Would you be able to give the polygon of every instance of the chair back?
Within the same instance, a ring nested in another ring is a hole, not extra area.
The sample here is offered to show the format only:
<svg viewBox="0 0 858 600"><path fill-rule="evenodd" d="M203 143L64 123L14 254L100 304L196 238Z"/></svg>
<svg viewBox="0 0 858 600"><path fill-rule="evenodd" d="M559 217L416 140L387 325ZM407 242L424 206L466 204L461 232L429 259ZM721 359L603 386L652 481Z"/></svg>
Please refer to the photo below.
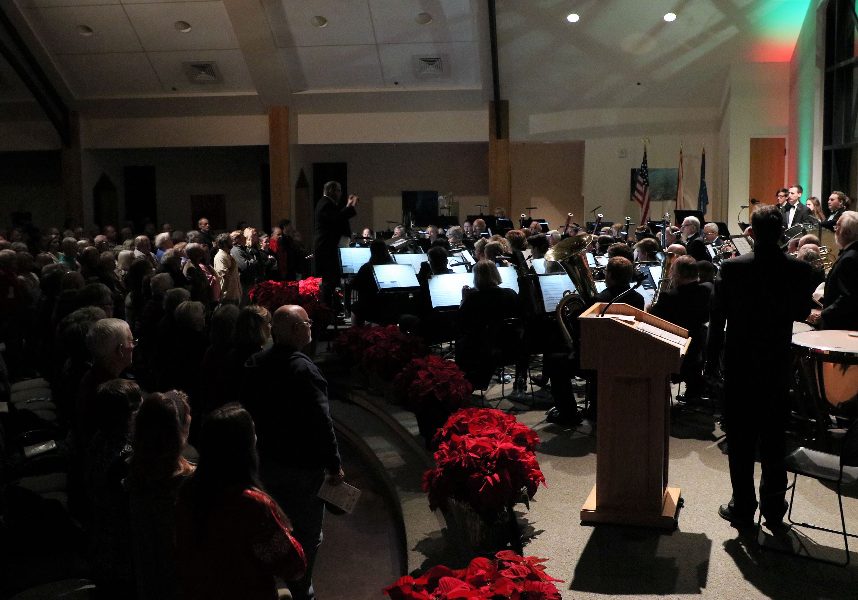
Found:
<svg viewBox="0 0 858 600"><path fill-rule="evenodd" d="M840 459L841 467L858 467L858 418L850 426L843 440Z"/></svg>

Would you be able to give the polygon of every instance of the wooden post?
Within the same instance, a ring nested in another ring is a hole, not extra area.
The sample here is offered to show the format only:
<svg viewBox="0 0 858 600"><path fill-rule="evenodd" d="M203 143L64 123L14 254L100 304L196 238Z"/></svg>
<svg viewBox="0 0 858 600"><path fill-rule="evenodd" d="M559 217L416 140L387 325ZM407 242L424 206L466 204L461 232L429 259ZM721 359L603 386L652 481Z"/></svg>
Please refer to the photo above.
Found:
<svg viewBox="0 0 858 600"><path fill-rule="evenodd" d="M491 215L496 208L502 208L507 216L511 219L511 173L509 127L509 106L508 101L500 101L500 128L497 127L495 112L495 102L490 102L489 110L489 207L485 213Z"/></svg>
<svg viewBox="0 0 858 600"><path fill-rule="evenodd" d="M71 112L69 120L70 139L68 145L63 146L61 152L61 161L64 215L67 220L75 225L80 226L84 225L83 197L82 154L80 135L80 121L78 112Z"/></svg>
<svg viewBox="0 0 858 600"><path fill-rule="evenodd" d="M291 209L292 191L290 177L289 117L288 106L276 106L269 109L269 149L270 171L271 221L272 225L279 223L283 219L291 219Z"/></svg>

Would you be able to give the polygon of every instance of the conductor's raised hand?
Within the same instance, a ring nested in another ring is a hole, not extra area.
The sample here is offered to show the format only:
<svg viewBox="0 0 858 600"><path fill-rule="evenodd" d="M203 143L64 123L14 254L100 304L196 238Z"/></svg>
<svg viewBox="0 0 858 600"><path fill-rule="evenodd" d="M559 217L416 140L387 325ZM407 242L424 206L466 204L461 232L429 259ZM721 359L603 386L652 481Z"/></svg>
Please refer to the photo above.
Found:
<svg viewBox="0 0 858 600"><path fill-rule="evenodd" d="M347 207L356 207L357 204L359 200L359 196L352 194L350 194L347 200Z"/></svg>

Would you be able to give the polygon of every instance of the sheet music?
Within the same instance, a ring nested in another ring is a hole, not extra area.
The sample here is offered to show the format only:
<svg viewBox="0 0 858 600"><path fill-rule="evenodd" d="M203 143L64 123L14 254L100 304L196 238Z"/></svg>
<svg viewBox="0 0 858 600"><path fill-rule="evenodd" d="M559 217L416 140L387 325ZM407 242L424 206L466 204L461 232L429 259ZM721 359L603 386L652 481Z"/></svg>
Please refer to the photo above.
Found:
<svg viewBox="0 0 858 600"><path fill-rule="evenodd" d="M576 288L568 274L563 273L561 274L541 276L538 279L544 307L546 313L553 313L563 296L565 291L575 292Z"/></svg>
<svg viewBox="0 0 858 600"><path fill-rule="evenodd" d="M457 307L460 305L462 298L462 288L466 285L473 287L473 275L470 273L461 274L460 273L437 275L429 279L429 290L432 308Z"/></svg>
<svg viewBox="0 0 858 600"><path fill-rule="evenodd" d="M456 251L452 253L452 257L456 258L458 260L455 262L466 262L471 265L474 265L476 262L471 252L466 249L462 249Z"/></svg>
<svg viewBox="0 0 858 600"><path fill-rule="evenodd" d="M545 261L544 257L539 259L533 259L532 264L534 271L538 274L543 274L546 272L545 265Z"/></svg>
<svg viewBox="0 0 858 600"><path fill-rule="evenodd" d="M748 239L744 236L735 236L731 238L734 247L739 255L744 255L753 251L753 248L750 243Z"/></svg>
<svg viewBox="0 0 858 600"><path fill-rule="evenodd" d="M338 249L339 251L340 261L343 274L356 274L360 267L370 260L370 248L352 248L342 247Z"/></svg>
<svg viewBox="0 0 858 600"><path fill-rule="evenodd" d="M515 267L510 266L506 267L499 267L498 269L500 273L502 281L499 287L504 288L511 289L517 293L519 292L518 277Z"/></svg>
<svg viewBox="0 0 858 600"><path fill-rule="evenodd" d="M605 255L601 255L603 256L596 256L594 257L596 266L599 267L607 267L608 261L609 261L609 257Z"/></svg>
<svg viewBox="0 0 858 600"><path fill-rule="evenodd" d="M605 281L595 281L595 288L598 294L605 290L607 286Z"/></svg>
<svg viewBox="0 0 858 600"><path fill-rule="evenodd" d="M636 328L652 336L667 342L677 347L681 347L685 345L686 338L680 336L669 332L650 324L639 321L635 325Z"/></svg>
<svg viewBox="0 0 858 600"><path fill-rule="evenodd" d="M336 506L347 513L351 514L361 494L361 490L345 482L335 485L329 483L325 480L319 490L317 495L321 499Z"/></svg>
<svg viewBox="0 0 858 600"><path fill-rule="evenodd" d="M468 265L462 264L463 260L458 256L450 256L447 260L447 264L450 269L455 273L468 273Z"/></svg>
<svg viewBox="0 0 858 600"><path fill-rule="evenodd" d="M403 265L407 264L413 268L416 274L420 271L421 264L428 261L427 255L420 253L415 254L411 253L404 253L402 254L394 254L393 257L395 263Z"/></svg>
<svg viewBox="0 0 858 600"><path fill-rule="evenodd" d="M649 266L649 271L655 286L657 287L662 277L663 269L661 266Z"/></svg>
<svg viewBox="0 0 858 600"><path fill-rule="evenodd" d="M587 251L586 255L587 263L589 268L596 268L597 266L593 253Z"/></svg>
<svg viewBox="0 0 858 600"><path fill-rule="evenodd" d="M386 265L375 265L373 269L375 277L379 290L405 289L412 288L419 288L419 283L413 269L410 265L388 264Z"/></svg>

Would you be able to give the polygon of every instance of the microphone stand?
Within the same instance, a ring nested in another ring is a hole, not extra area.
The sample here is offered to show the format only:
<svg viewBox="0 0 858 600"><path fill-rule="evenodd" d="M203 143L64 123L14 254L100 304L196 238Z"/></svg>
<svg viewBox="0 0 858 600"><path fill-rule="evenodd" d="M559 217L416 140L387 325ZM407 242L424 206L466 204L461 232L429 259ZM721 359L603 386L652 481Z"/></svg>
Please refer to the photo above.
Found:
<svg viewBox="0 0 858 600"><path fill-rule="evenodd" d="M638 289L643 283L643 278L633 286L624 291L609 302L600 312L599 316L602 317L606 314L607 310L615 303L622 298L627 295L632 291Z"/></svg>

